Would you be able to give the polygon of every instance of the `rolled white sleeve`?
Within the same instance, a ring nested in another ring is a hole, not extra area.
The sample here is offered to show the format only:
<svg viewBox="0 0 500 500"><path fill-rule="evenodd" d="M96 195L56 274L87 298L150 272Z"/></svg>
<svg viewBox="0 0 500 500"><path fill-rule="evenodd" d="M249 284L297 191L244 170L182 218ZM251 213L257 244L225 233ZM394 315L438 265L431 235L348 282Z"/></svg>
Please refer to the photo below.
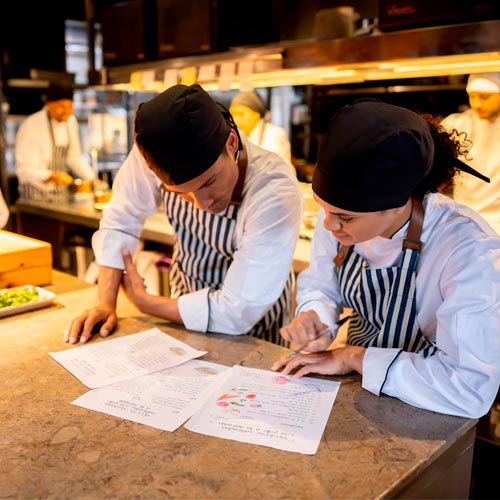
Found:
<svg viewBox="0 0 500 500"><path fill-rule="evenodd" d="M124 269L122 253L126 247L134 254L136 250L145 220L149 216L157 212L161 198L160 181L156 176L147 166L136 146L134 146L127 158L120 168L113 184L113 192L111 201L104 210L99 229L93 236L92 243L97 263L111 268Z"/></svg>
<svg viewBox="0 0 500 500"><path fill-rule="evenodd" d="M209 327L209 301L208 296L210 291L209 287L201 290L180 296L178 300L178 304L179 312L187 329L202 332L206 332Z"/></svg>
<svg viewBox="0 0 500 500"><path fill-rule="evenodd" d="M380 396L384 384L386 380L389 369L391 365L401 352L401 349L387 348L379 348L371 347L366 350L363 361L363 372L362 387L375 395Z"/></svg>

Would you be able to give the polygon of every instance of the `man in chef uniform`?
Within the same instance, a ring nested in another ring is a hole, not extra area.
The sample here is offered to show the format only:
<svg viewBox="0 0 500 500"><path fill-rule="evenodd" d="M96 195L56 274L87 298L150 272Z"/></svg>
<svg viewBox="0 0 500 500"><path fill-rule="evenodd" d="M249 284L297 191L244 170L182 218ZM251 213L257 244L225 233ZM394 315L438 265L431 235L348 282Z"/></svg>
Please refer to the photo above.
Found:
<svg viewBox="0 0 500 500"><path fill-rule="evenodd" d="M238 128L246 135L251 142L265 149L277 153L291 165L291 146L287 136L286 130L269 122L266 117L267 110L261 98L256 92L251 91L249 92L241 92L232 99L230 107L230 111Z"/></svg>
<svg viewBox="0 0 500 500"><path fill-rule="evenodd" d="M154 315L185 326L189 330L224 333L234 335L248 334L269 341L280 342L279 328L290 320L294 279L292 261L303 211L302 195L297 181L290 168L280 157L241 139L229 112L220 106L198 85L176 85L138 107L135 119L135 144L114 180L112 199L104 210L99 230L93 236L93 247L99 267L97 304L73 320L66 329L65 340L71 343L88 341L96 325L101 336L106 336L117 326L116 298L121 283L130 300L144 313ZM170 279L171 297L149 295L131 259L137 247L145 219L156 212L162 205L176 235Z"/></svg>
<svg viewBox="0 0 500 500"><path fill-rule="evenodd" d="M459 202L472 208L485 218L496 232L500 234L500 73L470 74L466 88L471 108L464 112L451 114L443 120L442 125L449 131L455 130L459 133L465 132L472 145L467 157L461 159L486 176L490 178L491 183L485 183L473 176L463 175L455 187L454 198Z"/></svg>
<svg viewBox="0 0 500 500"><path fill-rule="evenodd" d="M43 109L27 117L18 130L15 147L16 163L16 172L18 177L20 197L25 200L57 203L65 201L68 191L68 187L73 181L73 176L86 180L93 180L95 176L93 169L85 160L82 154L77 120L73 113L73 92L70 85L51 82L47 92L46 104Z"/></svg>

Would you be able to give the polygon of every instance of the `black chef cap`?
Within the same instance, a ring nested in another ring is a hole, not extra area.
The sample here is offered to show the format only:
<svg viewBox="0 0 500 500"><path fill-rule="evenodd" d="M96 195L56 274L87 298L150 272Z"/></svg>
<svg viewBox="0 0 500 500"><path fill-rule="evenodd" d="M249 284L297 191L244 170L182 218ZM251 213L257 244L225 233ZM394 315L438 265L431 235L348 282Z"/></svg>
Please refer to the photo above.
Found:
<svg viewBox="0 0 500 500"><path fill-rule="evenodd" d="M69 84L53 82L50 82L47 92L46 102L51 102L61 100L73 100L73 90L71 85Z"/></svg>
<svg viewBox="0 0 500 500"><path fill-rule="evenodd" d="M321 146L316 167L313 176L312 188L316 195L327 203L342 209L357 212L373 212L403 206L416 188L427 175L433 164L434 144L429 126L423 118L410 110L372 99L364 99L344 107L332 118L328 132Z"/></svg>
<svg viewBox="0 0 500 500"><path fill-rule="evenodd" d="M222 110L216 102L198 84L187 86L178 84L168 89L151 100L140 105L135 116L135 141L150 166L165 173L171 184L181 184L197 177L213 165L223 151L231 128L224 118Z"/></svg>

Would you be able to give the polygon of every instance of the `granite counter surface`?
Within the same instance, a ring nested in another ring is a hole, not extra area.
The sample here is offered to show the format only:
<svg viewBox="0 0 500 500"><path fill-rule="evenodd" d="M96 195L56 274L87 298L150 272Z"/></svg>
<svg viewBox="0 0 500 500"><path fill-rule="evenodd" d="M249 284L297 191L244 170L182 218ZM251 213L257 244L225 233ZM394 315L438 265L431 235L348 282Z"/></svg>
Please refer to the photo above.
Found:
<svg viewBox="0 0 500 500"><path fill-rule="evenodd" d="M3 478L0 482L0 498L116 499L185 498L256 499L289 498L303 499L399 497L409 485L428 470L461 439L475 429L475 421L420 410L388 397L377 397L360 388L360 376L337 377L341 386L316 455L310 456L193 433L182 427L170 433L72 405L71 401L86 392L87 388L53 360L47 352L75 348L63 342L63 332L70 319L95 300L95 287L58 295L51 307L0 320L0 376L2 380L0 404L0 468ZM118 310L121 321L112 338L145 330L155 326L199 349L208 350L205 359L230 366L236 363L267 370L282 351L280 347L248 337L193 333L154 318L143 316L120 295ZM92 342L106 341L95 337Z"/></svg>

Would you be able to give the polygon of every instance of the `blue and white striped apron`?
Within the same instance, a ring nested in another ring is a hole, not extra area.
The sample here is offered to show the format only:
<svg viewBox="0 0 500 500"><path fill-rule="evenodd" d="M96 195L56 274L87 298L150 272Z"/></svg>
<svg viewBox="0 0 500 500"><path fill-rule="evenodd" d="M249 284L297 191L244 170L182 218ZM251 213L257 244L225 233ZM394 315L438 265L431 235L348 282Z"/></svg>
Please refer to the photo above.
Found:
<svg viewBox="0 0 500 500"><path fill-rule="evenodd" d="M438 348L424 337L418 326L416 304L416 270L419 248L412 248L403 246L402 259L399 266L382 269L371 269L363 258L350 247L341 247L339 252L344 254L337 269L340 290L345 303L353 310L349 325L347 338L348 344L369 347L400 348L410 352L418 352L425 357L435 354Z"/></svg>
<svg viewBox="0 0 500 500"><path fill-rule="evenodd" d="M170 277L171 298L173 298L208 287L215 290L220 289L233 258L235 250L233 239L239 207L239 203L231 203L223 213L213 214L196 208L194 204L184 200L175 193L163 190L163 198L166 215L176 234ZM294 279L292 269L282 294L260 321L247 334L282 345L287 345L279 333L279 329L291 321Z"/></svg>
<svg viewBox="0 0 500 500"><path fill-rule="evenodd" d="M19 185L19 195L22 200L37 202L57 204L67 202L69 198L69 186L59 186L55 185L45 188L29 183L24 183ZM52 157L49 169L53 172L62 172L66 171L66 161L69 148L70 136L68 125L66 121L66 132L68 141L66 145L61 146L55 144L54 132L50 118L47 113L48 124L52 148Z"/></svg>

